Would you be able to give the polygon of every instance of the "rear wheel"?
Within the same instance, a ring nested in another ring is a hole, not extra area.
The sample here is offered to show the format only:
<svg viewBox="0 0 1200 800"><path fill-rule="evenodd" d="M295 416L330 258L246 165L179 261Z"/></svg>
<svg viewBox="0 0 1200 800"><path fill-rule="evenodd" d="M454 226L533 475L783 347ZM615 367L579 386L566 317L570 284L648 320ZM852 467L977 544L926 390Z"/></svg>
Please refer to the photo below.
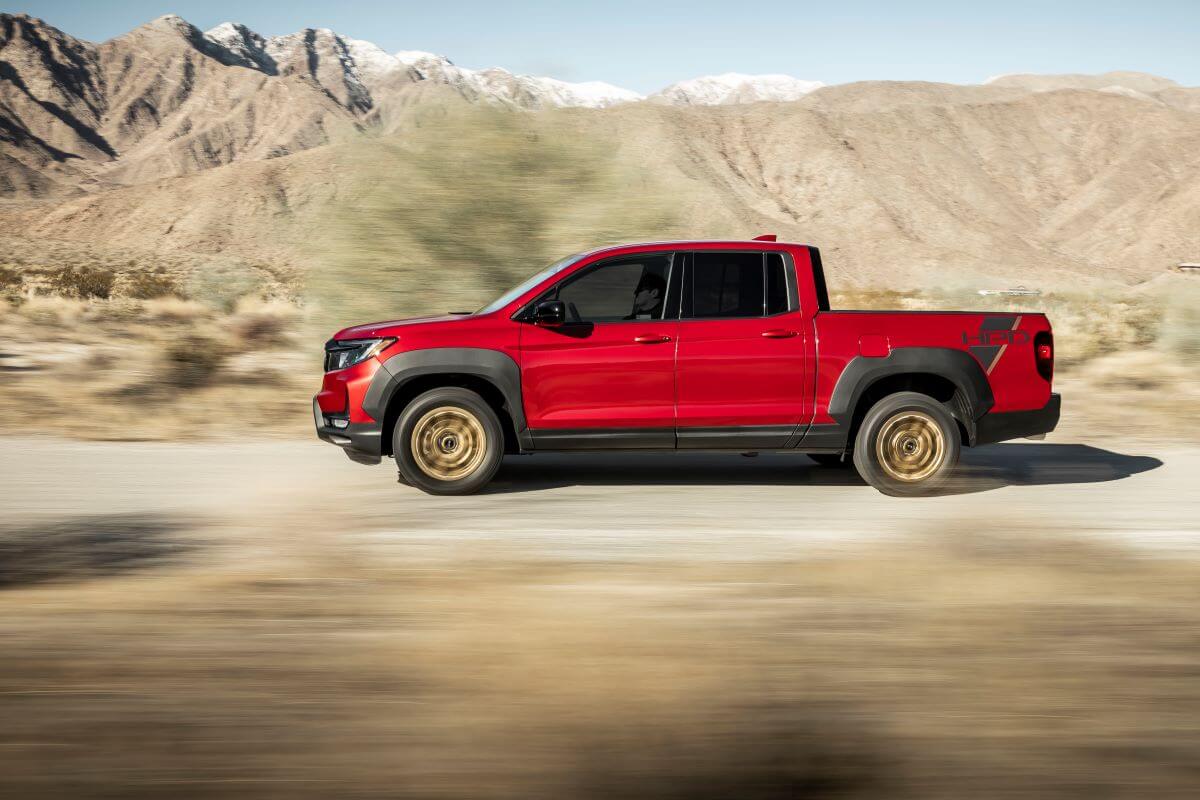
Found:
<svg viewBox="0 0 1200 800"><path fill-rule="evenodd" d="M912 496L930 493L945 484L957 464L961 448L961 435L955 420L942 405L929 396L914 392L902 392L883 398L868 411L856 438L853 455L854 465L865 480L884 494L895 496Z"/></svg>
<svg viewBox="0 0 1200 800"><path fill-rule="evenodd" d="M393 435L393 451L402 481L431 494L452 495L473 493L485 486L494 476L500 465L504 449L503 429L495 412L478 394L462 388L447 387L428 391L411 401L398 419Z"/></svg>

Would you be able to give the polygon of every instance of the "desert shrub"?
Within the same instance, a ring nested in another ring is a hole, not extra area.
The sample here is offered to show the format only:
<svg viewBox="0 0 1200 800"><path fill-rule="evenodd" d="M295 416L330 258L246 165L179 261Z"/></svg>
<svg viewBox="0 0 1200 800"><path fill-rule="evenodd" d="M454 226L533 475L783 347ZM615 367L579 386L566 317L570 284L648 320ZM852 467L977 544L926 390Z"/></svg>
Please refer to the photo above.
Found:
<svg viewBox="0 0 1200 800"><path fill-rule="evenodd" d="M173 295L177 293L177 285L175 279L165 273L164 269L160 268L152 272L138 271L127 273L122 282L122 293L130 298L142 300L156 299Z"/></svg>
<svg viewBox="0 0 1200 800"><path fill-rule="evenodd" d="M280 301L266 301L253 297L243 299L237 305L237 309L229 321L230 329L243 343L253 346L265 346L282 344L286 341L287 335L298 315L298 310L294 305Z"/></svg>
<svg viewBox="0 0 1200 800"><path fill-rule="evenodd" d="M214 382L222 363L230 354L225 342L217 338L199 333L193 333L169 342L163 352L163 363L160 375L160 383L168 388L179 390L197 389Z"/></svg>
<svg viewBox="0 0 1200 800"><path fill-rule="evenodd" d="M77 267L60 269L50 276L50 282L54 291L60 295L82 299L108 299L111 295L116 276L111 270L88 266Z"/></svg>
<svg viewBox="0 0 1200 800"><path fill-rule="evenodd" d="M185 281L182 288L185 298L199 302L227 313L232 312L241 299L261 291L266 281L266 276L259 270L244 263L220 260L215 260L193 271Z"/></svg>
<svg viewBox="0 0 1200 800"><path fill-rule="evenodd" d="M2 266L0 266L0 291L19 287L22 281L20 273L17 270Z"/></svg>
<svg viewBox="0 0 1200 800"><path fill-rule="evenodd" d="M1159 344L1169 352L1186 359L1189 364L1194 367L1200 364L1200 287L1188 287L1172 293L1165 303L1164 314L1159 333Z"/></svg>

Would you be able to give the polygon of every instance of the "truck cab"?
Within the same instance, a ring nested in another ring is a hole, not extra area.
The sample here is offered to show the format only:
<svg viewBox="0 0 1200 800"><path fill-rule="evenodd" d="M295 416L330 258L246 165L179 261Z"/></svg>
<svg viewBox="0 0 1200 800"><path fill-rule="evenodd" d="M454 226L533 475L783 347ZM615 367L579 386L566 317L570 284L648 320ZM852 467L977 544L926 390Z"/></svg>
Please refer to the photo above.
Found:
<svg viewBox="0 0 1200 800"><path fill-rule="evenodd" d="M805 454L828 467L852 464L869 483L891 495L933 492L951 476L961 447L1047 433L1058 423L1059 399L1052 393L1053 343L1050 325L1041 313L832 311L817 247L757 240L664 242L607 247L561 259L474 313L366 324L339 331L326 345L324 383L313 404L318 435L366 464L393 457L403 481L431 493L458 494L476 491L492 479L505 454L574 450L765 450Z"/></svg>

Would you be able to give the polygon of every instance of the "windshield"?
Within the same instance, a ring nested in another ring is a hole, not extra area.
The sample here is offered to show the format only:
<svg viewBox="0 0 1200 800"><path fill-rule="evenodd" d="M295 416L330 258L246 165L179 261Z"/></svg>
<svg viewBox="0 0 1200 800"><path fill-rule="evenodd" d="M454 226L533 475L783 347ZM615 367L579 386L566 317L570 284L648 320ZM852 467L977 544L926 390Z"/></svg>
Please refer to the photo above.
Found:
<svg viewBox="0 0 1200 800"><path fill-rule="evenodd" d="M559 272L580 260L586 253L578 253L559 260L528 278L476 312L478 314L485 314L494 312L502 308L547 278Z"/></svg>

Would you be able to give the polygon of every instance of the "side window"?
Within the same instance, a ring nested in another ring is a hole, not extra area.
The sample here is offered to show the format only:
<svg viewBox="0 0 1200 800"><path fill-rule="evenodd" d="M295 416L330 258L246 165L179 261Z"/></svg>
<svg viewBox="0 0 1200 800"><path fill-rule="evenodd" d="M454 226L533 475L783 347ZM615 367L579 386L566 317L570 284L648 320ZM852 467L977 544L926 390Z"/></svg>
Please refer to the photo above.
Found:
<svg viewBox="0 0 1200 800"><path fill-rule="evenodd" d="M762 253L710 252L697 252L692 255L692 293L689 316L696 318L755 317L763 315L765 299L764 274L764 261Z"/></svg>
<svg viewBox="0 0 1200 800"><path fill-rule="evenodd" d="M779 253L766 253L766 313L770 315L785 312L789 310L787 278L783 255Z"/></svg>
<svg viewBox="0 0 1200 800"><path fill-rule="evenodd" d="M662 320L663 316L671 266L671 253L656 253L616 259L587 270L577 278L569 278L557 288L555 298L566 303L569 322L609 322L631 320Z"/></svg>

